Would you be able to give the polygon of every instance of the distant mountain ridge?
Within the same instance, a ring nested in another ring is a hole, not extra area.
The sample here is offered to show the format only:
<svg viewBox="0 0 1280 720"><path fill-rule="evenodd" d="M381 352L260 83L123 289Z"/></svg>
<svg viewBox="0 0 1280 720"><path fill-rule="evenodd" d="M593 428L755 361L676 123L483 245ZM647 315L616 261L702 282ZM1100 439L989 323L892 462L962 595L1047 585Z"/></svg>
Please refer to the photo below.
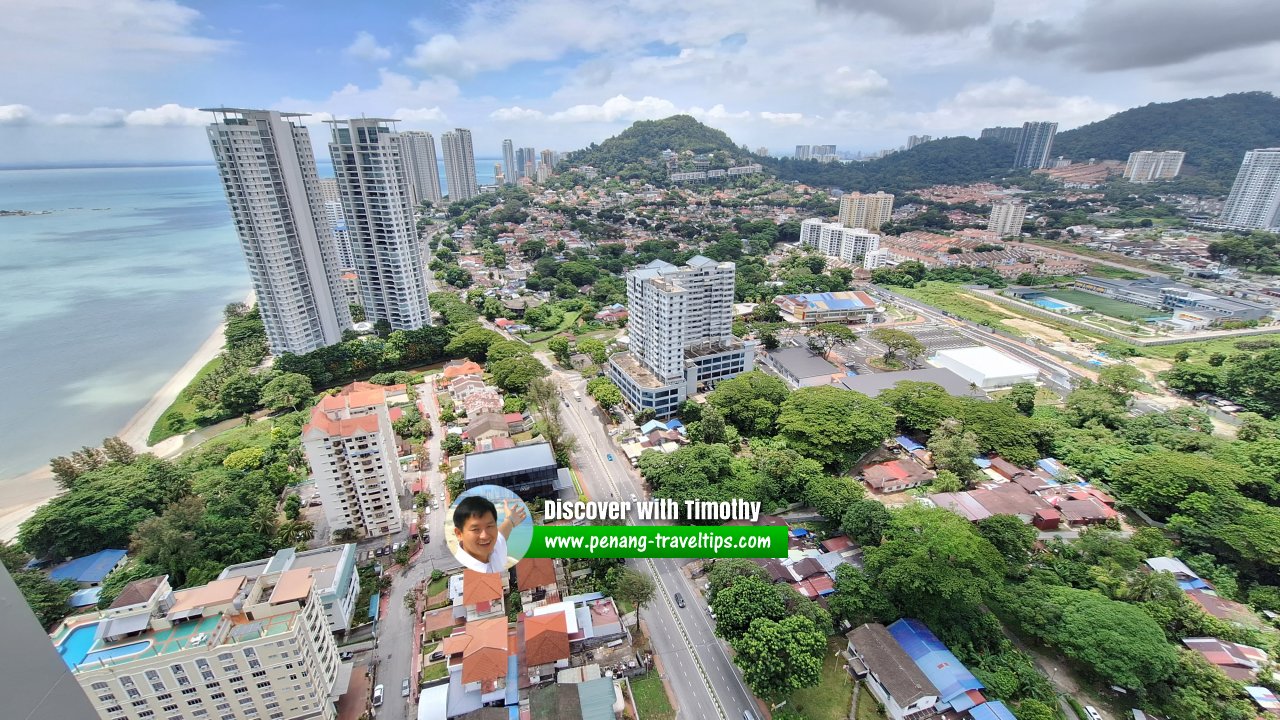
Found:
<svg viewBox="0 0 1280 720"><path fill-rule="evenodd" d="M1280 146L1280 100L1270 93L1258 91L1150 104L1120 112L1106 119L1059 133L1055 138L1051 154L1082 162L1091 158L1126 160L1130 152L1141 150L1180 150L1186 152L1184 171L1212 181L1224 191L1230 187L1246 151L1258 148Z"/></svg>

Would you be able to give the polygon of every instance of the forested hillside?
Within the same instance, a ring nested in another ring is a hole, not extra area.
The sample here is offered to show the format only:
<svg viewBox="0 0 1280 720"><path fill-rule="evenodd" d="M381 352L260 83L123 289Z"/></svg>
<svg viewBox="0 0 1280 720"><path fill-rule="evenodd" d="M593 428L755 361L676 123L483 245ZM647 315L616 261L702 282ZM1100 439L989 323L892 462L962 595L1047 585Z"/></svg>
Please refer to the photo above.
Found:
<svg viewBox="0 0 1280 720"><path fill-rule="evenodd" d="M941 183L965 183L1009 174L1014 158L1014 149L1010 145L989 140L981 141L965 137L954 137L931 142L875 160L849 163L822 163L811 160L795 160L791 158L762 158L761 163L781 180L793 180L820 187L838 187L847 191L866 191L883 190L895 193Z"/></svg>
<svg viewBox="0 0 1280 720"><path fill-rule="evenodd" d="M669 149L675 152L690 151L697 154L714 154L719 165L727 166L735 161L748 162L752 155L734 144L724 132L710 127L687 115L678 115L658 120L637 122L621 133L598 144L593 144L584 149L568 153L563 162L571 165L592 165L607 175L622 173L629 164L658 164L662 151Z"/></svg>

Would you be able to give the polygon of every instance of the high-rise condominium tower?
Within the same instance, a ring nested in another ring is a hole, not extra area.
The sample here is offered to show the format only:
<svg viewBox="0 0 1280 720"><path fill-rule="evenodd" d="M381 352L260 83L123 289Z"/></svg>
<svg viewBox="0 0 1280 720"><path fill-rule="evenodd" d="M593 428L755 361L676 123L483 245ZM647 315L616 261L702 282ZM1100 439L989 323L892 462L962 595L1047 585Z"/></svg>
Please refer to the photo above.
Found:
<svg viewBox="0 0 1280 720"><path fill-rule="evenodd" d="M880 236L861 228L846 227L838 223L828 223L818 219L807 219L801 223L800 243L816 248L824 255L841 259L846 262L862 264L865 269L876 269L880 256L876 251L879 250Z"/></svg>
<svg viewBox="0 0 1280 720"><path fill-rule="evenodd" d="M658 259L627 274L629 352L617 354L610 360L610 374L630 405L636 409L651 408L662 418L671 415L688 396L719 381L753 369L754 348L738 341L732 333L732 312L736 266L731 262L718 262L702 256L694 256L681 268Z"/></svg>
<svg viewBox="0 0 1280 720"><path fill-rule="evenodd" d="M875 231L891 219L894 195L881 191L873 194L865 194L858 192L849 193L841 197L839 213L839 222L846 227Z"/></svg>
<svg viewBox="0 0 1280 720"><path fill-rule="evenodd" d="M408 175L403 158L400 138L387 119L362 118L332 121L331 155L341 197L366 316L370 322L387 321L393 330L417 329L430 324L431 315L427 297L421 248L414 223L412 197Z"/></svg>
<svg viewBox="0 0 1280 720"><path fill-rule="evenodd" d="M1280 227L1280 148L1267 148L1248 151L1225 203L1220 218L1221 222L1234 228L1275 230Z"/></svg>
<svg viewBox="0 0 1280 720"><path fill-rule="evenodd" d="M259 305L271 353L303 354L341 341L342 332L351 326L348 306L341 292L338 249L325 211L309 131L297 120L305 115L265 110L210 108L216 120L206 128Z"/></svg>
<svg viewBox="0 0 1280 720"><path fill-rule="evenodd" d="M555 161L555 153L549 149L545 149L540 152L541 163L547 167L549 173L554 171Z"/></svg>
<svg viewBox="0 0 1280 720"><path fill-rule="evenodd" d="M478 187L471 133L466 129L458 128L442 134L442 141L449 198L451 202L470 199L478 195Z"/></svg>
<svg viewBox="0 0 1280 720"><path fill-rule="evenodd" d="M354 268L354 263L336 179L332 178L323 178L319 181L326 217L335 239L335 243L341 268Z"/></svg>
<svg viewBox="0 0 1280 720"><path fill-rule="evenodd" d="M504 139L502 148L503 154L503 174L505 178L505 184L514 185L516 181L516 172L514 148L512 140L508 139Z"/></svg>
<svg viewBox="0 0 1280 720"><path fill-rule="evenodd" d="M401 154L408 173L413 204L417 206L424 202L430 202L435 205L440 205L442 201L438 164L435 141L431 133L419 131L400 132Z"/></svg>
<svg viewBox="0 0 1280 720"><path fill-rule="evenodd" d="M1022 167L1036 169L1047 167L1057 126L1057 122L1024 122L1015 161L1015 167Z"/></svg>
<svg viewBox="0 0 1280 720"><path fill-rule="evenodd" d="M1186 153L1180 151L1137 151L1130 153L1124 175L1125 179L1137 183L1142 183L1175 178L1179 173Z"/></svg>
<svg viewBox="0 0 1280 720"><path fill-rule="evenodd" d="M794 155L794 159L799 160L807 160L811 158L813 153L811 145L797 145Z"/></svg>
<svg viewBox="0 0 1280 720"><path fill-rule="evenodd" d="M1025 219L1027 209L1026 205L1020 202L1011 200L993 204L990 215L987 229L1001 237L1016 236L1021 234L1023 223Z"/></svg>

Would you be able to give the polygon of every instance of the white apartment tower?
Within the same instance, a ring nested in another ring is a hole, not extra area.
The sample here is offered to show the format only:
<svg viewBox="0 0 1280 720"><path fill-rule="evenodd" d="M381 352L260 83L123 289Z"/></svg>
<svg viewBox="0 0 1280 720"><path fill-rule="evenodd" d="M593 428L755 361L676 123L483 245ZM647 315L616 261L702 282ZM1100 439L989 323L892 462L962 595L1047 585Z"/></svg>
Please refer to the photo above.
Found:
<svg viewBox="0 0 1280 720"><path fill-rule="evenodd" d="M1232 228L1273 230L1280 229L1280 148L1267 148L1248 151L1225 203L1219 221Z"/></svg>
<svg viewBox="0 0 1280 720"><path fill-rule="evenodd" d="M881 191L873 194L866 194L855 192L844 195L840 198L839 222L846 227L867 229L874 232L891 219L894 195Z"/></svg>
<svg viewBox="0 0 1280 720"><path fill-rule="evenodd" d="M302 354L340 342L343 331L351 326L350 314L340 287L340 263L338 249L325 210L310 135L298 119L306 115L265 110L210 108L216 120L206 128L262 315L270 351L277 355L285 353Z"/></svg>
<svg viewBox="0 0 1280 720"><path fill-rule="evenodd" d="M1026 214L1026 205L1017 201L1004 201L993 204L988 223L987 230L995 233L1000 237L1017 236L1021 235L1022 229Z"/></svg>
<svg viewBox="0 0 1280 720"><path fill-rule="evenodd" d="M837 223L830 223L817 219L807 219L801 223L800 236L800 244L815 248L824 255L850 263L859 264L868 269L877 268L880 256L876 251L880 248L880 235L873 233L861 228L850 228Z"/></svg>
<svg viewBox="0 0 1280 720"><path fill-rule="evenodd" d="M337 716L334 701L347 689L339 685L340 660L309 570L297 569L250 579L238 576L183 590L172 591L165 576L138 581L126 587L127 603L65 619L51 638L102 720L334 720Z"/></svg>
<svg viewBox="0 0 1280 720"><path fill-rule="evenodd" d="M392 120L372 118L331 121L332 131L330 150L342 200L356 273L359 278L363 306L369 322L387 321L393 330L412 330L431 324L421 245L417 237L409 179L403 159L400 139L391 126Z"/></svg>
<svg viewBox="0 0 1280 720"><path fill-rule="evenodd" d="M657 260L627 274L630 350L611 357L610 373L633 408L653 408L661 418L671 415L687 397L722 380L752 369L754 348L741 343L732 333L732 321L736 268L732 262L719 262L696 255L682 268Z"/></svg>
<svg viewBox="0 0 1280 720"><path fill-rule="evenodd" d="M401 530L402 522L398 497L402 490L395 436L384 391L377 386L350 385L337 396L325 396L312 410L310 421L302 428L302 443L330 530L353 529L367 537L386 535Z"/></svg>
<svg viewBox="0 0 1280 720"><path fill-rule="evenodd" d="M516 177L515 154L513 141L509 139L504 139L502 147L503 157L503 175L505 179L505 184L510 185L516 184L517 175Z"/></svg>
<svg viewBox="0 0 1280 720"><path fill-rule="evenodd" d="M1048 167L1050 154L1057 126L1057 122L1025 122L1020 137L1015 162L1015 167L1036 169Z"/></svg>
<svg viewBox="0 0 1280 720"><path fill-rule="evenodd" d="M323 178L318 181L324 203L325 215L334 236L340 267L348 269L355 267L340 197L337 180L333 178Z"/></svg>
<svg viewBox="0 0 1280 720"><path fill-rule="evenodd" d="M445 165L448 195L451 202L470 199L478 195L478 188L472 140L470 131L461 127L442 134L442 143Z"/></svg>
<svg viewBox="0 0 1280 720"><path fill-rule="evenodd" d="M401 153L408 173L413 203L415 207L426 201L438 206L442 201L439 172L435 141L431 133L420 131L405 131L400 133Z"/></svg>
<svg viewBox="0 0 1280 720"><path fill-rule="evenodd" d="M1183 151L1133 151L1129 156L1123 177L1130 182L1141 183L1171 179L1177 177L1180 171L1185 155Z"/></svg>

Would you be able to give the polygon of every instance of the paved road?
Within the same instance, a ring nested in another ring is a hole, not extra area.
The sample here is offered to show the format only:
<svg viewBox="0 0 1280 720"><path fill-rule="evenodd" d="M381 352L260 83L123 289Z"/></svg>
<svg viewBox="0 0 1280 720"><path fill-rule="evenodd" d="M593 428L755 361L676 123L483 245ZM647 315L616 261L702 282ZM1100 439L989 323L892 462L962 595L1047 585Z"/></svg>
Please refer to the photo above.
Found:
<svg viewBox="0 0 1280 720"><path fill-rule="evenodd" d="M666 681L674 692L679 718L683 720L707 720L720 717L736 720L748 709L758 716L759 712L755 699L743 684L724 644L716 637L702 597L682 571L683 561L671 559L631 560L631 565L652 575L659 587L655 600L642 614ZM568 403L560 408L567 432L579 441L573 460L588 494L593 500L628 499L633 494L642 499L646 497L643 482L608 436L596 405L586 396L584 379L576 373L553 370L552 378L562 389ZM678 591L687 603L684 609L677 608L672 597ZM535 353L548 367L555 367L546 353ZM575 389L583 395L580 402L571 399ZM606 459L610 452L615 458L614 462Z"/></svg>

